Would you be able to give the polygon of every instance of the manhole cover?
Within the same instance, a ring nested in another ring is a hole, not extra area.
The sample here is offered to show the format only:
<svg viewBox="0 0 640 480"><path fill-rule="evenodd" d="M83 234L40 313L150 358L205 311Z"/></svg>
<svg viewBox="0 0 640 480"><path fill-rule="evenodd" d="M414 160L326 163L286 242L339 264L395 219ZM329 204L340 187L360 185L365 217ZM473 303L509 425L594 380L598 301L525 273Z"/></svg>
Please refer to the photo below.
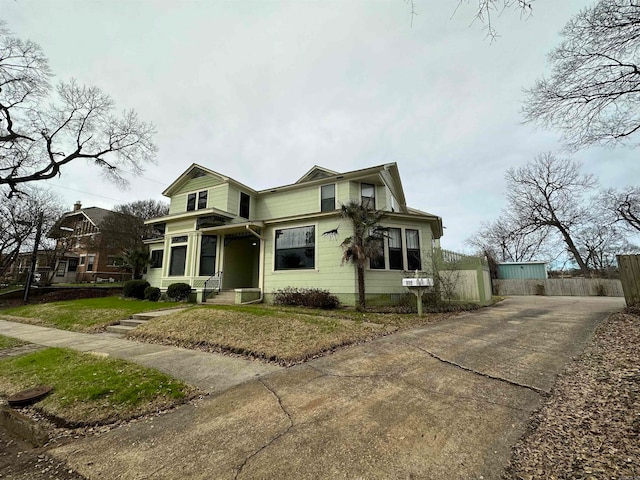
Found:
<svg viewBox="0 0 640 480"><path fill-rule="evenodd" d="M25 406L34 403L43 398L53 390L53 387L49 386L39 386L24 390L13 395L8 398L7 400L10 406Z"/></svg>

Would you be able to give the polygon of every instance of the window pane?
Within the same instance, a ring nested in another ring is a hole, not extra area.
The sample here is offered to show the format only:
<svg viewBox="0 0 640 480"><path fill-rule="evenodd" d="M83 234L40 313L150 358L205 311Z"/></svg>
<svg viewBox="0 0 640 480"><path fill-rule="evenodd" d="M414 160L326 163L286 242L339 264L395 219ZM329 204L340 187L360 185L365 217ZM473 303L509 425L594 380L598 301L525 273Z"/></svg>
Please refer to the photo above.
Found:
<svg viewBox="0 0 640 480"><path fill-rule="evenodd" d="M397 228L389 228L388 232L389 252L389 268L393 270L402 270L403 268L402 240L401 235L401 229Z"/></svg>
<svg viewBox="0 0 640 480"><path fill-rule="evenodd" d="M169 275L172 276L180 276L184 275L185 270L186 256L187 246L184 246L171 247L171 259Z"/></svg>
<svg viewBox="0 0 640 480"><path fill-rule="evenodd" d="M310 269L315 267L315 226L304 227L276 230L275 270L290 269Z"/></svg>
<svg viewBox="0 0 640 480"><path fill-rule="evenodd" d="M95 259L95 255L89 255L88 258L87 262L87 266L86 270L89 271L93 271L94 267Z"/></svg>
<svg viewBox="0 0 640 480"><path fill-rule="evenodd" d="M203 209L207 207L207 202L208 192L206 191L200 191L198 195L198 209Z"/></svg>
<svg viewBox="0 0 640 480"><path fill-rule="evenodd" d="M363 206L371 208L375 208L375 185L362 183L361 186L361 202Z"/></svg>
<svg viewBox="0 0 640 480"><path fill-rule="evenodd" d="M421 258L419 238L419 234L417 230L412 230L406 229L407 254L408 270L421 270Z"/></svg>
<svg viewBox="0 0 640 480"><path fill-rule="evenodd" d="M77 270L78 263L78 259L69 259L68 266L68 272L76 272Z"/></svg>
<svg viewBox="0 0 640 480"><path fill-rule="evenodd" d="M241 192L240 195L240 203L239 216L245 218L249 218L250 208L250 196L246 194Z"/></svg>
<svg viewBox="0 0 640 480"><path fill-rule="evenodd" d="M199 275L203 276L208 275L213 275L215 272L216 255L217 241L217 236L211 235L203 235L201 241L201 251L200 260Z"/></svg>
<svg viewBox="0 0 640 480"><path fill-rule="evenodd" d="M151 252L151 257L150 268L160 268L162 267L163 255L163 251L161 250L155 250Z"/></svg>
<svg viewBox="0 0 640 480"><path fill-rule="evenodd" d="M192 193L188 195L187 201L187 205L186 210L189 211L195 210L196 194L194 193Z"/></svg>
<svg viewBox="0 0 640 480"><path fill-rule="evenodd" d="M321 211L330 211L335 210L335 183L330 185L325 185L321 187Z"/></svg>

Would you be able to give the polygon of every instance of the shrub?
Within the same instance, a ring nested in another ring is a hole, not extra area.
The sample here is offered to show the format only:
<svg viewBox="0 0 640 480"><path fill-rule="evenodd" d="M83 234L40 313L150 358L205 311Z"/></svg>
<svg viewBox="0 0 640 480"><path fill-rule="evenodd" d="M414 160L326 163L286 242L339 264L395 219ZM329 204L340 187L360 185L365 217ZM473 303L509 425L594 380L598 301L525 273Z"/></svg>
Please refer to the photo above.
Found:
<svg viewBox="0 0 640 480"><path fill-rule="evenodd" d="M301 306L313 308L328 309L336 309L339 305L339 299L326 290L317 289L309 288L311 289L287 287L287 288L274 292L274 304L278 305L295 306Z"/></svg>
<svg viewBox="0 0 640 480"><path fill-rule="evenodd" d="M153 302L157 302L160 298L161 292L159 288L155 287L147 287L144 291L144 296L145 300L148 300Z"/></svg>
<svg viewBox="0 0 640 480"><path fill-rule="evenodd" d="M130 280L124 284L123 289L123 293L124 297L131 298L136 298L142 300L145 298L145 289L151 285L145 280Z"/></svg>
<svg viewBox="0 0 640 480"><path fill-rule="evenodd" d="M175 283L170 285L167 289L167 296L171 299L176 301L180 301L184 300L188 298L192 290L190 285L185 283Z"/></svg>

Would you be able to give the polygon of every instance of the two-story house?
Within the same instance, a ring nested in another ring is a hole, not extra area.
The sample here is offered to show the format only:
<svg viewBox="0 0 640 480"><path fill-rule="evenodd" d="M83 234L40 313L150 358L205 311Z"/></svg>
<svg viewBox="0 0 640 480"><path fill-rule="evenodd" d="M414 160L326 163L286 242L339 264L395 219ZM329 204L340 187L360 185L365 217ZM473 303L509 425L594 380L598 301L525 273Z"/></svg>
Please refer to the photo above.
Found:
<svg viewBox="0 0 640 480"><path fill-rule="evenodd" d="M65 213L48 233L49 237L56 240L55 276L51 279L53 283L68 282L83 282L122 281L131 279L131 273L125 271L117 264L117 259L120 252L101 239L101 226L111 215L122 216L126 215L98 207L83 208L79 201L74 204L73 211Z"/></svg>
<svg viewBox="0 0 640 480"><path fill-rule="evenodd" d="M258 299L270 302L275 291L288 287L323 288L336 295L344 305L354 305L357 299L356 269L351 265L342 265L342 240L352 234L351 226L339 216L339 206L355 199L387 213L382 226L389 228L384 243L384 256L367 267L365 277L367 298L382 302L392 301L406 291L401 282L404 272L427 269L424 265L443 233L441 217L407 207L398 168L395 162L363 169L342 173L315 166L293 184L257 191L235 180L197 164L193 164L162 193L171 199L169 215L147 221L158 231L157 237L147 241L150 249L151 262L146 278L151 284L165 290L171 283L186 282L194 288L200 301L207 295L205 283L209 279L220 280L222 289L236 289L236 302Z"/></svg>

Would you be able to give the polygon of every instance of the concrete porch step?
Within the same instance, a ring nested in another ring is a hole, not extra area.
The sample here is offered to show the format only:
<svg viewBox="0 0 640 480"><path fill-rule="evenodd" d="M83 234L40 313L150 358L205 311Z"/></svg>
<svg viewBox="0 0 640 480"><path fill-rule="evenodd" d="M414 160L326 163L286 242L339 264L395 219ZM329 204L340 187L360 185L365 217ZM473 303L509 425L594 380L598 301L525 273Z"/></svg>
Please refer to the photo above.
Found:
<svg viewBox="0 0 640 480"><path fill-rule="evenodd" d="M135 329L137 327L131 326L127 326L119 324L120 325L115 325L107 326L106 329L107 332L121 334L126 334L131 331Z"/></svg>
<svg viewBox="0 0 640 480"><path fill-rule="evenodd" d="M106 327L106 332L121 334L125 334L152 319L157 318L157 317L174 313L184 310L186 308L175 308L173 309L161 310L131 315L129 319L124 319L119 321L119 324Z"/></svg>
<svg viewBox="0 0 640 480"><path fill-rule="evenodd" d="M131 319L120 320L119 324L123 326L136 327L147 322L149 320L147 319L139 319L129 318Z"/></svg>
<svg viewBox="0 0 640 480"><path fill-rule="evenodd" d="M223 290L216 294L213 294L207 298L205 303L212 304L224 304L228 305L231 304L235 304L235 290Z"/></svg>

